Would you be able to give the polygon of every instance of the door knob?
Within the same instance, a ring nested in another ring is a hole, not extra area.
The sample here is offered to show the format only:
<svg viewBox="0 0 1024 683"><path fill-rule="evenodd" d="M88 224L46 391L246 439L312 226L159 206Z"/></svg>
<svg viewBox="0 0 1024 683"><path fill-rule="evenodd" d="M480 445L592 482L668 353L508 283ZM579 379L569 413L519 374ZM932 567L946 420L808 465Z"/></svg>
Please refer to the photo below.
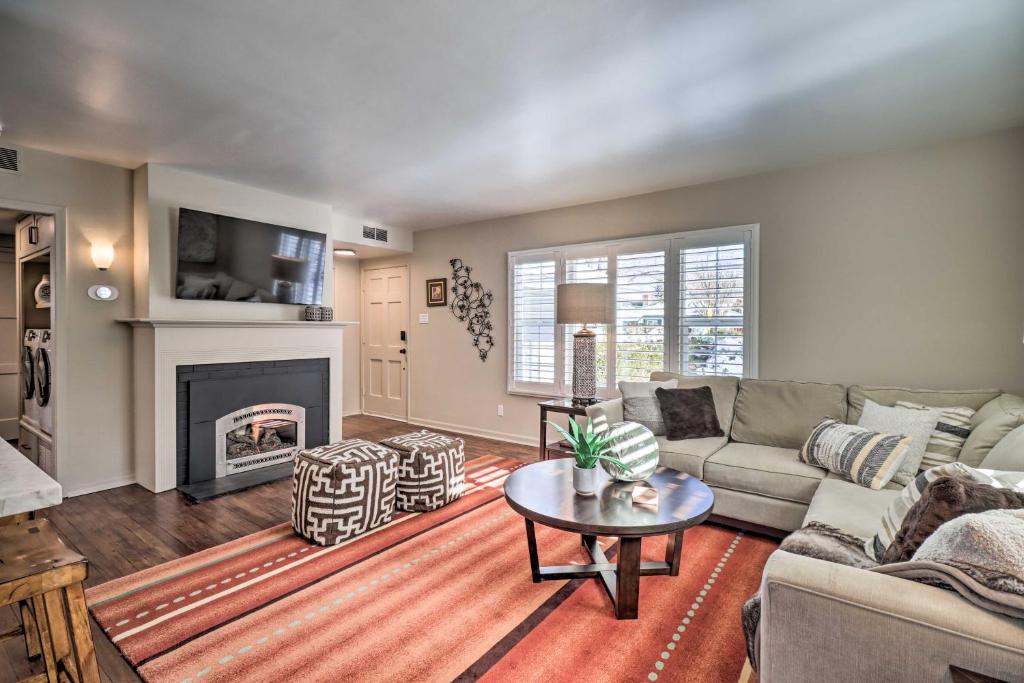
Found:
<svg viewBox="0 0 1024 683"><path fill-rule="evenodd" d="M408 351L404 348L403 348L399 350L399 353L404 354L408 353L406 352Z"/></svg>

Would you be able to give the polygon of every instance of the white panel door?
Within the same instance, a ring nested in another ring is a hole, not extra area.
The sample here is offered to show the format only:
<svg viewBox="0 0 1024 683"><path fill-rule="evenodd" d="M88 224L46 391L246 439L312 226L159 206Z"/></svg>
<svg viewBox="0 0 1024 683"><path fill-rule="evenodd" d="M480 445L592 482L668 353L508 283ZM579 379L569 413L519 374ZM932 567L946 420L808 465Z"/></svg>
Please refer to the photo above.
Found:
<svg viewBox="0 0 1024 683"><path fill-rule="evenodd" d="M408 416L406 343L402 338L408 328L408 275L406 266L363 270L363 287L362 352L363 363L362 384L364 412L405 420Z"/></svg>

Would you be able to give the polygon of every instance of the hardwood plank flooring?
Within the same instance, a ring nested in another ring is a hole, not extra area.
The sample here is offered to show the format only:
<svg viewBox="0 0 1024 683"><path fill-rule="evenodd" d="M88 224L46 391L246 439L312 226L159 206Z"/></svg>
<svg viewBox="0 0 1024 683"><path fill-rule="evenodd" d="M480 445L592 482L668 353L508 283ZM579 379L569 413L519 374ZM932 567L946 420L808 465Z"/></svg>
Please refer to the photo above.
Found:
<svg viewBox="0 0 1024 683"><path fill-rule="evenodd" d="M43 516L49 518L67 544L89 559L90 567L87 586L95 585L235 539L289 520L291 512L291 480L281 480L192 505L176 490L155 495L136 484L65 500L60 506L44 511ZM414 426L403 422L362 415L344 418L343 430L345 438L362 438L373 441L410 431ZM94 622L93 633L102 680L108 683L140 680ZM23 640L13 639L0 644L0 683L9 683L42 671L41 663L26 661ZM490 454L530 461L536 459L536 448L459 434L465 439L467 459ZM0 608L0 633L17 624L14 610Z"/></svg>

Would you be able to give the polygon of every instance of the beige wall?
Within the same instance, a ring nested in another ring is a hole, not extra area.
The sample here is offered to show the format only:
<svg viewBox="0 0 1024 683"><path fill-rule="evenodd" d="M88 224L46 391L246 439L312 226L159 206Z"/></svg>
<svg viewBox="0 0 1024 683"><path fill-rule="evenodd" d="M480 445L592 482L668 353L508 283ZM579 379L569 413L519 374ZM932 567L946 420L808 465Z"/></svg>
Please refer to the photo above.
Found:
<svg viewBox="0 0 1024 683"><path fill-rule="evenodd" d="M334 297L335 305L334 316L336 320L356 321L360 320L361 276L360 264L357 259L350 257L334 257ZM361 413L360 385L360 356L361 350L359 325L343 327L343 397L342 412L344 416Z"/></svg>
<svg viewBox="0 0 1024 683"><path fill-rule="evenodd" d="M0 206L23 208L24 202L61 207L58 228L66 216L65 240L58 244L56 258L65 265L54 272L58 343L56 407L57 474L66 496L116 486L132 480L131 433L131 350L129 329L113 320L130 315L132 308L132 178L129 170L54 154L23 148L21 175L0 174ZM115 244L115 259L109 271L100 274L91 263L90 248L92 241L105 241ZM123 295L115 302L98 302L87 297L87 287L101 282L116 285Z"/></svg>
<svg viewBox="0 0 1024 683"><path fill-rule="evenodd" d="M871 156L616 200L416 233L412 257L374 261L411 263L411 318L429 311L430 324L410 323L411 419L524 441L536 441L537 399L506 394L506 259L507 251L586 241L752 223L761 224L759 365L761 377L944 388L1000 387L1024 394L1024 267L1024 128L915 150ZM496 298L492 311L497 344L486 364L478 360L463 326L445 309L425 308L424 279L449 275L448 259L461 257ZM496 417L497 404L504 404L505 418Z"/></svg>

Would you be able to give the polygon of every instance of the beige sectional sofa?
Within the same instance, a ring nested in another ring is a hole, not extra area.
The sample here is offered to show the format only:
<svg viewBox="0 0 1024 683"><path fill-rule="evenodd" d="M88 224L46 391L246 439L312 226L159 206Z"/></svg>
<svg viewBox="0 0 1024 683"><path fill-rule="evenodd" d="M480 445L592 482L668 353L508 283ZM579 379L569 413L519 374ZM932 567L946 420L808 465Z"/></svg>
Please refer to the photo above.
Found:
<svg viewBox="0 0 1024 683"><path fill-rule="evenodd" d="M980 609L948 590L778 551L769 558L762 582L761 681L861 681L866 680L949 681L950 664L1007 681L1024 681L1024 622ZM797 454L813 427L825 416L856 424L867 398L889 407L899 400L941 407L964 406L977 410L971 429L996 416L1024 416L1024 399L996 390L938 391L765 380L739 380L729 377L688 377L656 371L651 380L677 379L680 387L711 386L724 437L674 441L658 437L661 463L701 478L716 493L715 516L756 528L765 527L787 533L811 521L824 522L867 540L877 532L883 512L901 490L896 483L875 492L826 471L799 461ZM976 467L1001 434L978 428L964 445L960 461ZM592 405L587 411L597 425L623 420L621 399Z"/></svg>

